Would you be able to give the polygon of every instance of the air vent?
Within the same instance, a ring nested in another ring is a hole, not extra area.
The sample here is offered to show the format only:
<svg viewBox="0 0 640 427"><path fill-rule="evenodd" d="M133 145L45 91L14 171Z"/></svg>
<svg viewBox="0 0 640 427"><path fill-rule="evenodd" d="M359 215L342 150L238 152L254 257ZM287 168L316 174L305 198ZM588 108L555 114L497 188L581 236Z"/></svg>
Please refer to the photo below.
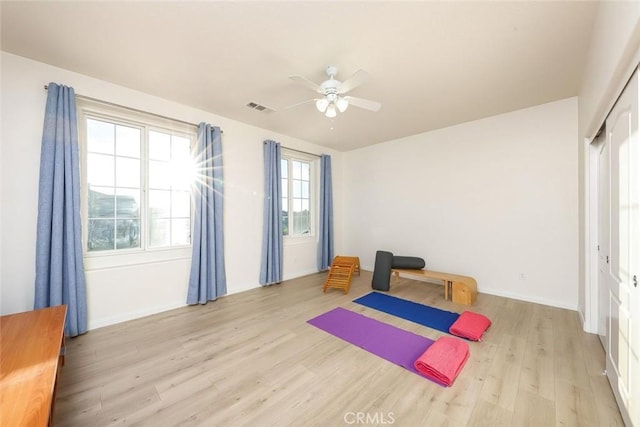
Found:
<svg viewBox="0 0 640 427"><path fill-rule="evenodd" d="M269 113L274 111L276 111L272 109L263 105L254 102L250 102L246 104L246 106L252 109L262 112Z"/></svg>

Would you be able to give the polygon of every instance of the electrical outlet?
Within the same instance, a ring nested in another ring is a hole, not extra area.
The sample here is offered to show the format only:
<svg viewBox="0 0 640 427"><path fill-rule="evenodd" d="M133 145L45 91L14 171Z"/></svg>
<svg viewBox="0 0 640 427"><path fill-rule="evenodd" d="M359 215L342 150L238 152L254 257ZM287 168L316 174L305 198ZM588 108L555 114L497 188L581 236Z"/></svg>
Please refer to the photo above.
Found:
<svg viewBox="0 0 640 427"><path fill-rule="evenodd" d="M520 273L520 280L525 280L526 278L525 273Z"/></svg>

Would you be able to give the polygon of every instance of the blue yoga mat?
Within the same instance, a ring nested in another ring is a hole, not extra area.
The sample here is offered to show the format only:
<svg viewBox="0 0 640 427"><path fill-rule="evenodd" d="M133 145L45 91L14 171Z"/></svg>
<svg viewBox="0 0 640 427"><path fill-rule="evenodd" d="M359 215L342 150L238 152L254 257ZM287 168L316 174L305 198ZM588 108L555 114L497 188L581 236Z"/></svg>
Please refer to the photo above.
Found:
<svg viewBox="0 0 640 427"><path fill-rule="evenodd" d="M453 323L457 320L460 314L432 307L396 297L375 292L371 292L365 296L355 299L354 302L413 322L430 328L449 333L449 329Z"/></svg>

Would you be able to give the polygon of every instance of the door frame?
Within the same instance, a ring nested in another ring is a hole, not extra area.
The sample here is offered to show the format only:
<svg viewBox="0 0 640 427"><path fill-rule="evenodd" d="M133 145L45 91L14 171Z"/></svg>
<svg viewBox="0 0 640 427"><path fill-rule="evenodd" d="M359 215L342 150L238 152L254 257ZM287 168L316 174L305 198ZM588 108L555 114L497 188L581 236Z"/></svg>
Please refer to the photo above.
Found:
<svg viewBox="0 0 640 427"><path fill-rule="evenodd" d="M602 171L600 167L600 154L607 144L604 124L588 145L589 163L588 189L589 193L588 202L588 212L587 223L589 239L586 246L588 254L588 279L589 288L585 293L586 312L583 328L587 331L600 336L602 344L606 351L606 329L603 343L603 337L599 335L599 324L602 305L600 287L608 284L601 283L599 254L600 250L600 204L602 195L600 193L600 182Z"/></svg>
<svg viewBox="0 0 640 427"><path fill-rule="evenodd" d="M585 139L588 154L587 167L588 178L586 191L587 193L587 213L585 224L588 230L586 234L587 238L585 242L586 258L587 264L586 268L588 272L586 279L585 290L585 310L583 322L583 328L586 332L598 334L599 300L599 277L598 250L599 228L599 179L600 175L599 166L599 153L601 145L604 142L601 138L604 132L602 132L603 126L600 132L594 136L592 140Z"/></svg>

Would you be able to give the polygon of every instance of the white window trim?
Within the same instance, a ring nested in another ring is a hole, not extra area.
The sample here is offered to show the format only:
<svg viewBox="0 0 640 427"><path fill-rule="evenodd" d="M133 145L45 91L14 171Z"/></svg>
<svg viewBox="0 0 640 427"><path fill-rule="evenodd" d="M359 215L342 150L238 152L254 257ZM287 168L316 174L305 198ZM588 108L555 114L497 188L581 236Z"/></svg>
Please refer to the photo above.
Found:
<svg viewBox="0 0 640 427"><path fill-rule="evenodd" d="M310 190L311 230L310 234L306 235L291 235L283 236L283 244L289 246L291 245L306 244L317 241L317 232L319 224L318 208L319 192L319 157L303 153L293 150L282 148L281 153L282 159L295 160L307 162L310 164L310 172L311 186Z"/></svg>
<svg viewBox="0 0 640 427"><path fill-rule="evenodd" d="M106 119L125 125L133 125L142 126L150 130L156 130L190 138L194 144L197 137L197 127L155 115L78 96L77 101L77 116L79 135L81 163L81 216L83 239L83 249L85 270L90 271L178 260L190 259L192 254L192 244L167 247L147 247L147 227L141 223L141 229L144 229L144 235L141 231L141 248L89 252L87 248L88 224L87 175L84 170L87 164L86 129L86 118ZM144 210L148 205L148 191L147 154L141 155L141 171L142 195ZM193 234L193 216L194 210L192 205L191 214L191 234ZM148 219L145 212L144 220Z"/></svg>

